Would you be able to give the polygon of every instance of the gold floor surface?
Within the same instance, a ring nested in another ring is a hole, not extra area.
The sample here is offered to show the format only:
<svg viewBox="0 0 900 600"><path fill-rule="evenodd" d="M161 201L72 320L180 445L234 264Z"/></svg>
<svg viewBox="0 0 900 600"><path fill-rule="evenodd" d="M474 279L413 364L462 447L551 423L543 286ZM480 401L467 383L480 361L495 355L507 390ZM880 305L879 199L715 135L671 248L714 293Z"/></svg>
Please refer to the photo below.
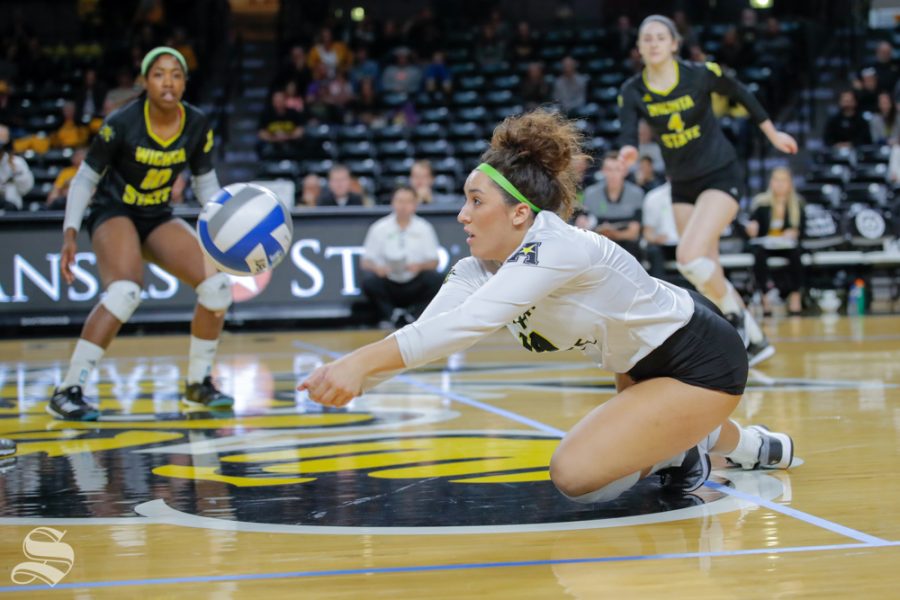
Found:
<svg viewBox="0 0 900 600"><path fill-rule="evenodd" d="M751 374L749 389L734 417L792 433L801 463L788 471L744 472L720 467L699 494L674 498L662 493L651 476L616 502L591 507L570 503L554 491L546 469L559 435L612 393L612 378L574 353L529 355L504 334L492 336L468 352L391 381L342 410L323 410L293 391L298 378L324 360L379 337L383 332L226 333L220 347L219 382L237 398L233 412L185 412L179 404L188 336L123 337L115 341L86 391L101 403L102 421L84 424L55 421L43 411L48 394L61 377L75 340L13 340L0 343L0 436L18 441L18 454L0 463L0 595L49 598L611 598L896 598L900 587L900 479L897 466L900 450L900 317L782 319L767 326L779 352Z"/></svg>

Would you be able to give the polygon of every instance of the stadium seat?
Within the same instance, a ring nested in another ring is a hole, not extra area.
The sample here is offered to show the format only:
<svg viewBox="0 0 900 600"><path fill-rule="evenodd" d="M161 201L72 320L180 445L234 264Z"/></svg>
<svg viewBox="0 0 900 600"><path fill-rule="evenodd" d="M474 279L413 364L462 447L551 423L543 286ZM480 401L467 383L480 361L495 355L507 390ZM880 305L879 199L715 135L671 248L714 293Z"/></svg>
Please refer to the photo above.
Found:
<svg viewBox="0 0 900 600"><path fill-rule="evenodd" d="M879 163L869 166L859 167L851 174L850 181L856 183L877 183L886 184L888 173L888 165L883 163Z"/></svg>
<svg viewBox="0 0 900 600"><path fill-rule="evenodd" d="M301 171L303 175L310 174L315 174L321 176L327 176L328 172L334 164L334 160L326 159L324 160L304 161L301 165Z"/></svg>
<svg viewBox="0 0 900 600"><path fill-rule="evenodd" d="M371 158L377 155L374 147L369 141L353 141L343 143L338 146L338 156L342 159L358 159Z"/></svg>
<svg viewBox="0 0 900 600"><path fill-rule="evenodd" d="M513 91L517 89L521 81L521 77L516 74L500 76L491 79L488 83L489 87L496 90L509 90Z"/></svg>
<svg viewBox="0 0 900 600"><path fill-rule="evenodd" d="M382 174L386 176L400 176L407 177L411 169L415 159L410 156L402 159L391 159L381 161L382 170Z"/></svg>
<svg viewBox="0 0 900 600"><path fill-rule="evenodd" d="M383 158L404 158L412 155L412 146L408 141L401 139L400 140L386 141L378 144L378 155Z"/></svg>
<svg viewBox="0 0 900 600"><path fill-rule="evenodd" d="M407 128L400 125L387 125L382 127L372 129L372 137L377 142L402 140L406 138L408 133Z"/></svg>
<svg viewBox="0 0 900 600"><path fill-rule="evenodd" d="M424 122L447 123L450 119L450 115L449 110L445 107L437 107L425 110L420 113L420 117L423 123Z"/></svg>
<svg viewBox="0 0 900 600"><path fill-rule="evenodd" d="M823 184L819 183L808 183L804 185L798 185L796 188L797 193L809 203L835 208L840 204L842 197L841 187L828 183Z"/></svg>
<svg viewBox="0 0 900 600"><path fill-rule="evenodd" d="M354 177L368 177L374 179L380 176L379 164L374 159L366 159L364 160L347 161L345 164Z"/></svg>
<svg viewBox="0 0 900 600"><path fill-rule="evenodd" d="M415 151L417 157L426 158L441 158L453 155L453 147L444 139L438 139L436 140L425 140L416 144Z"/></svg>
<svg viewBox="0 0 900 600"><path fill-rule="evenodd" d="M337 129L336 130L336 137L338 141L369 141L371 137L371 130L368 126L361 124L357 124L355 125L346 125Z"/></svg>
<svg viewBox="0 0 900 600"><path fill-rule="evenodd" d="M301 172L299 163L291 160L282 160L280 161L262 161L257 172L257 176L264 179L299 179Z"/></svg>
<svg viewBox="0 0 900 600"><path fill-rule="evenodd" d="M425 140L431 140L442 139L446 137L446 131L444 127L437 123L432 122L430 123L423 123L412 128L411 133L411 138L416 141Z"/></svg>
<svg viewBox="0 0 900 600"><path fill-rule="evenodd" d="M484 133L481 127L476 123L469 121L464 122L458 122L450 124L447 131L447 138L454 140L480 139Z"/></svg>

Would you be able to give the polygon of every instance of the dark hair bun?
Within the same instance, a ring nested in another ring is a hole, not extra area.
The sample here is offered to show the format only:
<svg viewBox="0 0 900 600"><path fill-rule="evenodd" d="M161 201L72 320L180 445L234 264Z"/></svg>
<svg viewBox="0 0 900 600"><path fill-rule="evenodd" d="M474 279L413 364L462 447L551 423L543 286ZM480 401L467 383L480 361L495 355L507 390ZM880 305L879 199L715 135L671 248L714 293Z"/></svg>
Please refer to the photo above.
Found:
<svg viewBox="0 0 900 600"><path fill-rule="evenodd" d="M512 154L512 163L519 168L529 163L535 164L550 177L554 178L565 172L570 166L573 157L580 153L580 135L571 122L566 120L558 113L545 110L538 110L521 115L505 119L494 131L491 144L493 150Z"/></svg>

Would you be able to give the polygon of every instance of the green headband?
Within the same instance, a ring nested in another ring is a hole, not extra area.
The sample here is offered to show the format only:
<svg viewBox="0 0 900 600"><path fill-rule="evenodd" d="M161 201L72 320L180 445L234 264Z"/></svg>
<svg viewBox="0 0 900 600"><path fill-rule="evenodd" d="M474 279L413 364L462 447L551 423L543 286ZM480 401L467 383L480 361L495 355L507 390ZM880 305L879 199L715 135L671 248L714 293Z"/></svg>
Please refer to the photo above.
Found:
<svg viewBox="0 0 900 600"><path fill-rule="evenodd" d="M177 59L185 73L187 76L188 70L186 61L183 55L177 50L173 48L165 46L159 46L148 52L143 59L141 65L141 74L146 77L150 67L159 56L163 54L168 54Z"/></svg>
<svg viewBox="0 0 900 600"><path fill-rule="evenodd" d="M504 190L519 201L529 206L536 214L542 210L526 198L511 182L492 166L487 163L482 163L475 169L484 173Z"/></svg>

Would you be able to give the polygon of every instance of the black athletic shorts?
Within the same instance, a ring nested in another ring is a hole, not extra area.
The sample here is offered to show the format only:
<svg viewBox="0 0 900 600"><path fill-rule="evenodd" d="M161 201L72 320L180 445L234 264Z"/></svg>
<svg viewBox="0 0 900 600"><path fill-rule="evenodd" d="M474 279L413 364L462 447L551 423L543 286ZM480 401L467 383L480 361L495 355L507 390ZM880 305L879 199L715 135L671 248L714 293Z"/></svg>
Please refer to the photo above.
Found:
<svg viewBox="0 0 900 600"><path fill-rule="evenodd" d="M716 306L698 293L691 291L695 306L694 314L688 323L669 337L664 343L638 362L627 374L637 382L657 377L670 377L688 384L736 395L743 395L748 375L748 356L742 340L735 328L723 317Z"/></svg>
<svg viewBox="0 0 900 600"><path fill-rule="evenodd" d="M108 219L120 216L124 216L131 219L137 230L142 245L154 229L174 218L170 210L157 216L148 217L138 214L123 205L108 205L104 204L93 206L85 221L88 233L92 237L97 228Z"/></svg>
<svg viewBox="0 0 900 600"><path fill-rule="evenodd" d="M743 183L740 170L736 161L732 161L721 168L694 179L683 181L671 181L671 194L673 203L680 203L695 204L697 199L703 191L712 189L723 191L740 203L743 190Z"/></svg>

